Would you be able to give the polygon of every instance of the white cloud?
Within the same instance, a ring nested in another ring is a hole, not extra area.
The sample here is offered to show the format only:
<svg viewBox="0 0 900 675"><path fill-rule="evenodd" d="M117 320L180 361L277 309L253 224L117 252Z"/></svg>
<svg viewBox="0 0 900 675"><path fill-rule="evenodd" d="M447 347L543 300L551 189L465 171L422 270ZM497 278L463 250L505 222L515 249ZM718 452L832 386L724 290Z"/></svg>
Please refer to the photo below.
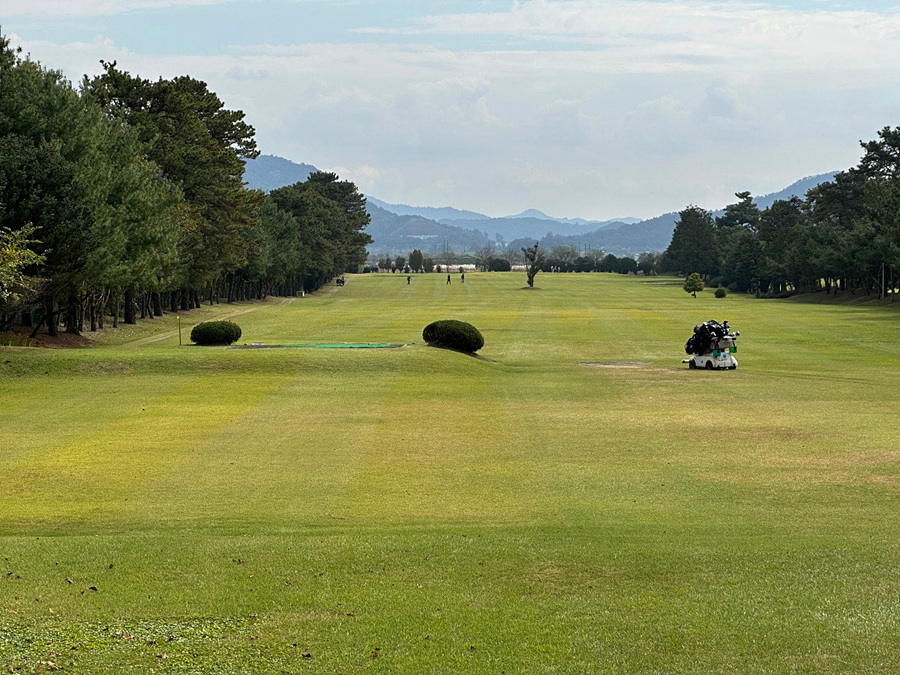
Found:
<svg viewBox="0 0 900 675"><path fill-rule="evenodd" d="M508 12L447 14L426 17L398 32L415 35L486 36L528 39L551 46L562 41L598 52L609 67L634 72L649 70L676 71L714 68L729 63L743 63L755 70L762 68L813 68L862 65L869 69L881 66L891 67L900 55L900 13L854 10L798 10L761 3L741 2L699 2L695 1L651 2L643 0L531 0L514 4Z"/></svg>
<svg viewBox="0 0 900 675"><path fill-rule="evenodd" d="M691 203L718 207L737 190L772 191L802 176L850 166L859 157L857 141L900 119L900 26L896 13L799 11L743 2L535 1L516 4L510 11L437 17L407 26L417 43L398 38L398 44L375 43L268 45L234 48L210 56L179 54L151 57L101 35L92 41L57 44L11 38L49 67L62 68L74 79L100 71L99 59L116 60L123 69L151 78L188 74L208 82L228 106L245 110L262 150L335 171L380 198L396 202L457 206L499 215L533 207L561 215L604 218L627 215L652 216ZM473 36L494 36L497 49L472 49Z"/></svg>

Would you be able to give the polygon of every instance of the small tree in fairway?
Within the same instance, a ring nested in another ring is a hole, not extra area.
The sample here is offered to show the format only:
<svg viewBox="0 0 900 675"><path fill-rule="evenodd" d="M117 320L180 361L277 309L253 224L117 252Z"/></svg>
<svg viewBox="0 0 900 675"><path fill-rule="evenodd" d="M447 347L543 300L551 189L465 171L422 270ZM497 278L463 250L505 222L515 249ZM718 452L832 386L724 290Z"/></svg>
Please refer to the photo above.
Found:
<svg viewBox="0 0 900 675"><path fill-rule="evenodd" d="M422 252L418 249L414 249L409 256L409 266L415 273L421 272L424 265L424 257Z"/></svg>
<svg viewBox="0 0 900 675"><path fill-rule="evenodd" d="M544 253L540 249L539 242L535 242L534 247L522 248L526 263L527 285L533 289L534 283L534 279L536 275L540 270L545 261Z"/></svg>
<svg viewBox="0 0 900 675"><path fill-rule="evenodd" d="M695 272L688 277L686 279L683 285L684 292L692 293L693 297L696 298L696 293L704 289L704 282L699 273Z"/></svg>

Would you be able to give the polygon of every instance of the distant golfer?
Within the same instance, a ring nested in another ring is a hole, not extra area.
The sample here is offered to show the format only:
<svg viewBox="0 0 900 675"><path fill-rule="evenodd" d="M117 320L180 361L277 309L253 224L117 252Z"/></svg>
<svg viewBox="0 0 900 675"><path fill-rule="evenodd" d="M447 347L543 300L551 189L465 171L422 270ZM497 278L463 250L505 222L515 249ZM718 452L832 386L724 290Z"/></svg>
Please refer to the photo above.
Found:
<svg viewBox="0 0 900 675"><path fill-rule="evenodd" d="M449 285L452 283L451 280L451 276L452 275L448 274L446 284Z"/></svg>
<svg viewBox="0 0 900 675"><path fill-rule="evenodd" d="M465 274L463 273L461 273L461 283L464 283L465 281Z"/></svg>
<svg viewBox="0 0 900 675"><path fill-rule="evenodd" d="M407 284L410 285L411 283L411 275L407 275Z"/></svg>

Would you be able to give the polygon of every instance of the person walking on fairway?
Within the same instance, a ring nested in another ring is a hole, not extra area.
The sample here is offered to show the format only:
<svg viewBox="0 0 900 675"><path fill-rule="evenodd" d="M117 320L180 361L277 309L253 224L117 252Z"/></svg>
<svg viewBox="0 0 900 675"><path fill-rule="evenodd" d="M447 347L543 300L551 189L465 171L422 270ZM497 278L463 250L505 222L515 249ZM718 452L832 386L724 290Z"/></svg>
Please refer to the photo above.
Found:
<svg viewBox="0 0 900 675"><path fill-rule="evenodd" d="M451 275L449 274L448 273L447 278L446 285L450 285L452 283L451 280Z"/></svg>
<svg viewBox="0 0 900 675"><path fill-rule="evenodd" d="M411 283L411 275L407 275L407 284L410 285Z"/></svg>
<svg viewBox="0 0 900 675"><path fill-rule="evenodd" d="M463 273L461 273L461 283L464 283L465 279L465 274Z"/></svg>

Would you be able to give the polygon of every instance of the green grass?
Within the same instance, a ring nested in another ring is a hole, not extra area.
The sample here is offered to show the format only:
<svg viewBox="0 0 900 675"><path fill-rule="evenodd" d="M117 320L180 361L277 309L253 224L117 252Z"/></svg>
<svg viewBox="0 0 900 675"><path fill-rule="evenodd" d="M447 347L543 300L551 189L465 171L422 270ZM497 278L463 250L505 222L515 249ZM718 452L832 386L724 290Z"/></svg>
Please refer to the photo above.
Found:
<svg viewBox="0 0 900 675"><path fill-rule="evenodd" d="M70 351L0 347L0 665L15 672L47 672L50 662L68 672L266 673L884 673L900 669L900 477L897 306L871 301L840 305L686 295L675 280L596 275L538 275L536 291L523 290L524 274L468 274L466 284L445 285L443 275L366 275L308 297L208 308L182 316L183 335L199 320L235 313L245 341L279 344L402 343L403 349L234 349L179 346L175 316L103 334L91 348ZM694 323L728 319L740 332L737 372L690 371L679 362ZM421 345L421 328L442 317L469 321L485 335L484 360ZM642 368L604 367L608 362L642 362Z"/></svg>

